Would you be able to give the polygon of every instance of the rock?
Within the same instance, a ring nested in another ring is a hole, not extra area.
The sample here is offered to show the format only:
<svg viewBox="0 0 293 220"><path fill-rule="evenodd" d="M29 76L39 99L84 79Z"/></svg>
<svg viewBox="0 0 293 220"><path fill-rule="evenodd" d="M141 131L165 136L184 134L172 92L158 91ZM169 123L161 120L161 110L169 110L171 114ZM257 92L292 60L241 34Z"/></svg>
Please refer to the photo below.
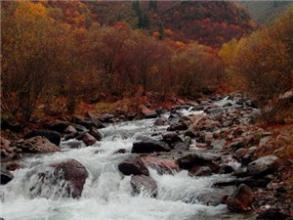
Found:
<svg viewBox="0 0 293 220"><path fill-rule="evenodd" d="M69 125L69 127L68 125L64 131L66 134L73 134L77 133L77 129L72 125Z"/></svg>
<svg viewBox="0 0 293 220"><path fill-rule="evenodd" d="M195 173L192 174L195 176L207 176L212 174L212 172L211 168L210 168L207 166L202 166L204 167L200 167Z"/></svg>
<svg viewBox="0 0 293 220"><path fill-rule="evenodd" d="M256 219L259 220L285 220L290 217L288 214L284 213L280 210L276 208L271 208L269 209L268 209L259 214Z"/></svg>
<svg viewBox="0 0 293 220"><path fill-rule="evenodd" d="M174 147L172 148L178 151L185 151L189 149L189 144L188 144L184 142L177 142L172 145Z"/></svg>
<svg viewBox="0 0 293 220"><path fill-rule="evenodd" d="M118 166L119 171L125 175L144 175L149 176L149 172L148 170L141 159L137 157L138 158L130 158L121 162Z"/></svg>
<svg viewBox="0 0 293 220"><path fill-rule="evenodd" d="M123 154L127 152L126 149L120 148L122 149L119 149L112 154Z"/></svg>
<svg viewBox="0 0 293 220"><path fill-rule="evenodd" d="M256 160L249 163L247 168L248 174L256 176L264 175L272 173L278 169L278 162L279 158L273 155L268 155L270 156L266 156L259 158Z"/></svg>
<svg viewBox="0 0 293 220"><path fill-rule="evenodd" d="M134 193L137 194L144 192L145 192L152 196L152 197L156 197L158 192L157 185L154 179L149 176L141 175L134 175L136 176L132 176L131 179L130 183L132 187Z"/></svg>
<svg viewBox="0 0 293 220"><path fill-rule="evenodd" d="M43 130L35 130L37 131L33 131L29 133L25 136L25 139L28 139L34 137L39 136L47 138L50 142L58 146L59 146L61 140L61 136L60 133L56 132L57 131Z"/></svg>
<svg viewBox="0 0 293 220"><path fill-rule="evenodd" d="M207 117L203 117L199 118L199 120L194 122L193 124L192 122L191 128L193 132L202 130L213 131L217 129L219 126L220 128L220 124L219 122L214 120Z"/></svg>
<svg viewBox="0 0 293 220"><path fill-rule="evenodd" d="M164 151L170 151L170 150L169 146L165 143L154 139L152 138L147 137L143 137L142 140L138 141L133 143L132 151L130 152L135 153L148 153Z"/></svg>
<svg viewBox="0 0 293 220"><path fill-rule="evenodd" d="M146 118L156 118L157 116L157 112L154 110L152 110L148 108L144 105L140 105L139 107L143 116Z"/></svg>
<svg viewBox="0 0 293 220"><path fill-rule="evenodd" d="M73 140L71 141L66 143L66 145L70 147L71 148L76 149L77 148L81 148L82 145L80 141Z"/></svg>
<svg viewBox="0 0 293 220"><path fill-rule="evenodd" d="M168 124L168 120L166 118L162 117L159 117L161 118L156 119L154 123L155 126L163 126Z"/></svg>
<svg viewBox="0 0 293 220"><path fill-rule="evenodd" d="M248 211L251 209L251 205L254 199L254 194L250 187L244 184L241 184L233 194L233 195L228 197L226 201L227 206L229 210L236 212L243 212Z"/></svg>
<svg viewBox="0 0 293 220"><path fill-rule="evenodd" d="M58 120L56 120L56 121L48 125L48 129L62 133L66 130L69 125L70 127L70 123L66 121Z"/></svg>
<svg viewBox="0 0 293 220"><path fill-rule="evenodd" d="M68 197L79 198L82 193L84 185L88 176L88 173L85 167L78 161L73 159L71 159L58 163L50 164L46 169L46 171L37 173L37 178L31 178L36 181L30 189L30 191L33 197L40 196L49 198L55 195L57 198L64 197Z"/></svg>
<svg viewBox="0 0 293 220"><path fill-rule="evenodd" d="M183 141L179 135L175 132L168 132L162 135L163 141L164 141L169 144L171 144L169 145L173 144L177 142L183 142Z"/></svg>
<svg viewBox="0 0 293 220"><path fill-rule="evenodd" d="M166 129L169 131L174 131L187 130L188 128L188 127L184 122L178 121L180 122L175 122L171 123L171 125Z"/></svg>
<svg viewBox="0 0 293 220"><path fill-rule="evenodd" d="M91 134L89 135L92 135L96 140L100 141L102 138L102 134L97 130L99 129L93 128L92 128L89 133Z"/></svg>
<svg viewBox="0 0 293 220"><path fill-rule="evenodd" d="M112 123L115 116L113 114L107 113L105 113L101 115L98 119L103 123Z"/></svg>
<svg viewBox="0 0 293 220"><path fill-rule="evenodd" d="M89 146L95 144L97 140L92 135L88 133L83 133L77 137L78 140L82 140L85 144L87 146Z"/></svg>
<svg viewBox="0 0 293 220"><path fill-rule="evenodd" d="M175 161L170 159L165 159L157 157L151 156L147 156L141 158L144 164L156 170L159 174L163 174L166 173L171 174L175 171L179 171L179 168Z"/></svg>
<svg viewBox="0 0 293 220"><path fill-rule="evenodd" d="M21 149L22 152L29 153L48 153L55 152L61 150L56 145L50 142L47 138L39 136L37 136L24 140L19 141L15 143L16 147L20 149Z"/></svg>
<svg viewBox="0 0 293 220"><path fill-rule="evenodd" d="M1 160L3 162L5 160L18 159L19 157L19 155L15 148L14 149L11 145L11 142L3 137L1 136L0 135L1 146L0 144Z"/></svg>
<svg viewBox="0 0 293 220"><path fill-rule="evenodd" d="M72 122L78 124L79 124L87 128L88 129L90 129L94 127L98 129L103 128L105 127L101 121L100 121L96 118L92 116L88 118L84 118L80 116L73 116L72 118Z"/></svg>
<svg viewBox="0 0 293 220"><path fill-rule="evenodd" d="M6 184L12 180L13 178L13 176L9 171L5 170L1 167L0 174L0 184L2 185Z"/></svg>
<svg viewBox="0 0 293 220"><path fill-rule="evenodd" d="M13 132L20 132L24 127L25 126L17 122L13 119L11 119L5 118L3 114L2 113L1 122L1 130L5 130L7 129Z"/></svg>
<svg viewBox="0 0 293 220"><path fill-rule="evenodd" d="M190 169L194 166L203 166L212 164L214 161L220 159L220 156L216 154L196 152L196 153L189 154L185 156L178 159L177 158L177 163L181 169L185 169L189 170Z"/></svg>

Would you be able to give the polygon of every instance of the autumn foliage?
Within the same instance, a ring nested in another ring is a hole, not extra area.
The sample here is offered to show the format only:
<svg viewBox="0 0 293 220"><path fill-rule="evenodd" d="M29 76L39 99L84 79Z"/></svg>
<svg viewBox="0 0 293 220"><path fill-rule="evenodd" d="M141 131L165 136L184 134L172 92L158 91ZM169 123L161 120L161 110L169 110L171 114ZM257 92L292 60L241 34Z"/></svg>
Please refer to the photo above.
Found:
<svg viewBox="0 0 293 220"><path fill-rule="evenodd" d="M53 3L41 2L5 2L3 6L2 23L3 72L2 77L2 109L25 120L29 119L35 109L37 103L44 103L46 111L50 112L51 104L56 97L66 97L67 112L73 113L78 100L82 100L90 103L98 101L107 97L114 97L119 98L136 95L141 95L149 91L160 93L163 97L168 94L177 94L187 96L195 96L204 88L215 87L223 70L223 66L215 51L209 47L193 43L175 42L171 40L163 41L147 34L142 30L138 29L134 30L123 22L116 23L112 26L102 26L94 20L88 20L88 11L83 12L83 8L75 4L76 10L71 3L64 3L69 8L63 7L63 3L57 6L63 10L57 10ZM72 9L74 16L68 19L67 15Z"/></svg>

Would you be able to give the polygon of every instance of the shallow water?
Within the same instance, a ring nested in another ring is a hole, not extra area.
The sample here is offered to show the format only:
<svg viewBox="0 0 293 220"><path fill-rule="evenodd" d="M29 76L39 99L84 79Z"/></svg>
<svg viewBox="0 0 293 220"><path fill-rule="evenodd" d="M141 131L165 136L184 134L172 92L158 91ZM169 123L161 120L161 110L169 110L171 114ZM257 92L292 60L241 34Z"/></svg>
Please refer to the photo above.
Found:
<svg viewBox="0 0 293 220"><path fill-rule="evenodd" d="M210 186L215 182L226 179L227 175L214 175L206 177L190 177L186 171L170 174L159 175L156 171L149 168L151 176L156 180L158 187L158 198L151 198L149 194L132 195L130 183L130 177L122 177L117 168L118 164L130 155L132 144L137 135L149 135L155 132L165 131L166 127L153 127L154 119L148 119L130 122L125 122L109 126L101 131L104 136L102 141L93 146L76 149L70 149L67 145L68 141L61 144L61 152L50 154L26 157L22 162L23 168L13 172L15 178L8 184L0 187L2 196L0 216L8 220L178 220L225 219L242 219L242 216L227 214L226 205L213 206L204 204L197 199L202 195L213 193L215 189ZM76 159L86 167L89 173L81 198L77 199L64 198L60 197L60 186L49 190L44 187L41 196L33 196L30 188L36 184L35 176L36 170L45 169L46 165L68 159ZM112 154L120 148L126 149L129 153L121 154ZM185 115L193 112L183 110Z"/></svg>

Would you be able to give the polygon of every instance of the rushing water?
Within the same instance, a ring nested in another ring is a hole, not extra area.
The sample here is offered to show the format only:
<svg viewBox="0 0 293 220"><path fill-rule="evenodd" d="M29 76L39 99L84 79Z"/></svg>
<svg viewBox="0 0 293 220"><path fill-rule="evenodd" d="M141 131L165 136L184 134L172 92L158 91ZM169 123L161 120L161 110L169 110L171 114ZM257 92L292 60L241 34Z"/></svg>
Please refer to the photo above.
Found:
<svg viewBox="0 0 293 220"><path fill-rule="evenodd" d="M158 195L156 199L145 193L134 196L131 192L130 177L122 177L117 168L118 164L130 155L132 144L138 134L149 135L155 132L165 131L166 127L153 127L154 119L138 120L111 125L101 131L104 137L102 141L93 146L74 149L68 148L68 142L77 140L70 140L61 144L61 152L51 154L32 156L28 157L22 161L23 168L13 172L15 177L9 184L0 187L0 191L2 199L1 203L0 216L7 220L179 220L230 219L243 219L239 216L227 215L226 205L208 206L197 199L202 195L213 194L214 190L211 186L214 182L228 178L224 175L214 175L206 177L192 177L184 170L173 175L169 174L159 175L156 171L149 168L151 177L158 183ZM42 192L42 196L33 197L30 189L35 183L32 173L51 163L63 161L67 159L76 159L86 167L89 173L82 195L80 199L60 198L58 189ZM126 149L129 153L121 154L112 154L120 148ZM185 109L184 114L188 114L191 112Z"/></svg>

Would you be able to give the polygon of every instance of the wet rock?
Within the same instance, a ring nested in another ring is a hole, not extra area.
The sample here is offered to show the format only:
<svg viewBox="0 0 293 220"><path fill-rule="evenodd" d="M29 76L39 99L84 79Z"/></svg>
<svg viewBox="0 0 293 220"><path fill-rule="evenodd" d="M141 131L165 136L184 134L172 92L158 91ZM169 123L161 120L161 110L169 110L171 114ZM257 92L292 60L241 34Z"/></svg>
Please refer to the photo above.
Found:
<svg viewBox="0 0 293 220"><path fill-rule="evenodd" d="M127 152L127 150L122 148L120 149L119 149L112 154L123 154Z"/></svg>
<svg viewBox="0 0 293 220"><path fill-rule="evenodd" d="M290 217L288 214L284 213L279 209L275 208L271 208L269 209L268 209L259 214L256 219L259 220L284 220Z"/></svg>
<svg viewBox="0 0 293 220"><path fill-rule="evenodd" d="M8 170L4 170L1 166L0 175L0 184L2 185L6 184L12 180L13 178L12 172L11 174Z"/></svg>
<svg viewBox="0 0 293 220"><path fill-rule="evenodd" d="M36 136L25 140L21 140L16 143L15 142L15 146L23 152L28 153L48 153L55 152L61 150L56 145L50 142L47 138L39 136Z"/></svg>
<svg viewBox="0 0 293 220"><path fill-rule="evenodd" d="M85 144L87 146L89 146L95 144L97 140L92 135L88 133L83 133L77 137L78 140L82 140Z"/></svg>
<svg viewBox="0 0 293 220"><path fill-rule="evenodd" d="M178 159L177 158L177 163L181 169L190 169L194 166L203 166L212 164L214 161L220 159L220 156L216 154L208 153L204 153L199 152L195 153L192 153Z"/></svg>
<svg viewBox="0 0 293 220"><path fill-rule="evenodd" d="M233 195L228 197L226 203L229 210L236 212L243 212L248 211L251 209L251 205L254 199L254 194L250 187L244 184L241 184L233 194Z"/></svg>
<svg viewBox="0 0 293 220"><path fill-rule="evenodd" d="M187 143L183 142L175 142L173 145L173 149L177 150L178 151L185 151L189 149L189 145Z"/></svg>
<svg viewBox="0 0 293 220"><path fill-rule="evenodd" d="M56 121L48 125L48 129L59 132L59 133L63 133L70 124L69 122L60 120L56 120Z"/></svg>
<svg viewBox="0 0 293 220"><path fill-rule="evenodd" d="M154 110L150 109L144 105L140 105L139 107L142 114L145 118L156 118L157 116L157 112Z"/></svg>
<svg viewBox="0 0 293 220"><path fill-rule="evenodd" d="M273 155L268 155L270 156L266 156L259 158L256 160L249 163L247 168L248 174L256 176L269 174L272 173L278 169L278 162L279 158Z"/></svg>
<svg viewBox="0 0 293 220"><path fill-rule="evenodd" d="M176 131L187 130L188 128L188 127L184 122L180 121L179 122L175 122L171 123L171 125L166 129L169 131Z"/></svg>
<svg viewBox="0 0 293 220"><path fill-rule="evenodd" d="M149 172L145 165L141 159L137 157L138 158L130 158L125 160L118 165L118 167L119 171L125 175L144 175L149 176Z"/></svg>
<svg viewBox="0 0 293 220"><path fill-rule="evenodd" d="M165 159L157 157L151 156L147 156L141 158L145 165L146 165L156 170L159 174L163 174L166 173L171 174L175 171L178 171L179 169L179 168L175 161L170 159Z"/></svg>
<svg viewBox="0 0 293 220"><path fill-rule="evenodd" d="M170 150L169 146L165 143L148 137L144 137L140 140L133 143L132 151L130 152L135 153L148 153L164 151L170 151Z"/></svg>
<svg viewBox="0 0 293 220"><path fill-rule="evenodd" d="M149 176L141 175L135 175L131 177L131 179L130 183L132 187L134 193L137 194L144 192L145 192L152 196L152 197L156 197L158 192L157 187L157 185L154 179Z"/></svg>
<svg viewBox="0 0 293 220"><path fill-rule="evenodd" d="M20 132L24 127L25 126L19 123L13 119L8 119L3 117L3 113L2 115L1 120L1 129L4 130L8 129L9 130L13 132Z"/></svg>
<svg viewBox="0 0 293 220"><path fill-rule="evenodd" d="M81 196L86 179L88 177L88 173L85 167L78 161L73 159L70 159L65 161L57 163L51 164L43 171L39 171L38 173L31 177L32 181L35 181L30 189L31 196L35 197L39 196L49 198L56 196L57 198L64 197L69 197L78 198Z"/></svg>
<svg viewBox="0 0 293 220"><path fill-rule="evenodd" d="M77 133L77 129L72 125L69 125L69 127L68 125L64 131L65 133L69 134L73 134Z"/></svg>
<svg viewBox="0 0 293 220"><path fill-rule="evenodd" d="M72 122L83 126L87 128L88 129L94 128L93 127L98 129L103 128L105 127L102 122L97 119L98 118L92 117L84 118L80 116L73 116L72 118Z"/></svg>
<svg viewBox="0 0 293 220"><path fill-rule="evenodd" d="M80 197L87 177L88 177L88 173L86 169L81 163L76 160L72 159L69 160L56 164L52 164L51 166L55 168L54 174L55 172L56 176L60 176L61 175L66 181L70 182L70 193L74 199Z"/></svg>
<svg viewBox="0 0 293 220"><path fill-rule="evenodd" d="M102 114L99 118L99 120L103 123L112 123L115 116L113 114L107 113Z"/></svg>
<svg viewBox="0 0 293 220"><path fill-rule="evenodd" d="M163 140L164 141L169 144L171 145L172 144L178 142L183 142L183 141L179 135L175 132L167 132L168 133L164 133L162 136Z"/></svg>
<svg viewBox="0 0 293 220"><path fill-rule="evenodd" d="M76 141L72 140L72 141L66 143L67 146L73 149L80 148L82 147L82 145L80 141Z"/></svg>
<svg viewBox="0 0 293 220"><path fill-rule="evenodd" d="M212 172L211 168L207 166L202 166L204 167L200 167L195 173L192 174L195 176L207 176L212 174Z"/></svg>
<svg viewBox="0 0 293 220"><path fill-rule="evenodd" d="M91 135L97 140L100 141L102 138L102 134L97 130L99 129L93 128L92 128L89 133Z"/></svg>
<svg viewBox="0 0 293 220"><path fill-rule="evenodd" d="M47 138L50 142L58 146L59 146L59 145L61 141L61 137L60 133L56 132L57 131L43 130L36 130L38 131L33 131L29 133L25 136L25 139L28 139L34 137L39 136Z"/></svg>
<svg viewBox="0 0 293 220"><path fill-rule="evenodd" d="M163 126L168 124L168 120L164 117L159 117L161 118L156 119L154 123L155 126Z"/></svg>

